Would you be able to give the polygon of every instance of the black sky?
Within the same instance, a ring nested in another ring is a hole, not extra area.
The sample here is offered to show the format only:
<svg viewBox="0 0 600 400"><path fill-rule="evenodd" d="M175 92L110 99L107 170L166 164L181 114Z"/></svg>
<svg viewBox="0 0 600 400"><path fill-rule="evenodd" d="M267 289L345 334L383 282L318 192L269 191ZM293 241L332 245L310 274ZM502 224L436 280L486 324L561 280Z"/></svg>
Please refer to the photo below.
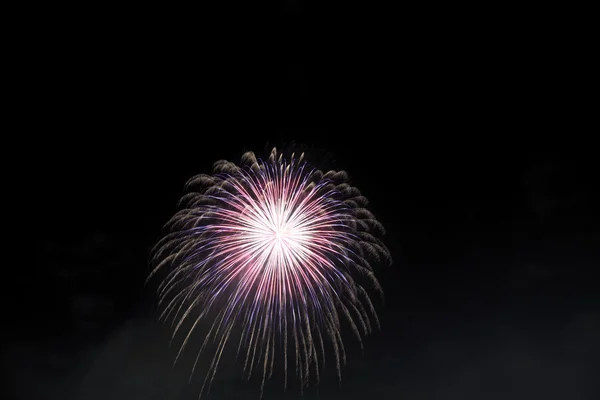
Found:
<svg viewBox="0 0 600 400"><path fill-rule="evenodd" d="M148 250L160 236L161 227L175 211L186 180L197 173L207 173L218 159L237 161L247 149L266 156L273 145L282 148L293 143L310 147L318 166L346 170L388 232L385 238L395 264L377 269L387 300L378 306L383 330L366 342L365 355L351 353L341 388L327 373L318 398L447 399L593 399L597 395L600 325L598 282L600 227L599 165L593 135L582 119L592 108L573 90L584 86L589 55L565 40L557 24L550 30L540 15L524 9L507 19L489 10L480 10L479 19L467 18L467 11L419 10L407 6L398 14L358 6L324 7L288 0L275 11L264 4L230 11L225 5L197 14L147 7L122 13L87 10L75 18L59 18L25 34L18 61L21 88L14 97L20 122L12 127L16 144L5 148L6 157L19 156L11 171L20 188L9 193L16 200L18 256L6 280L4 361L9 399L192 399L198 395L198 379L188 385L186 365L171 370L174 355L168 347L168 329L156 323L154 287L143 285L148 269ZM215 385L214 399L258 396L256 384L240 382L231 367ZM298 398L294 388L284 394L276 380L268 385L265 399Z"/></svg>

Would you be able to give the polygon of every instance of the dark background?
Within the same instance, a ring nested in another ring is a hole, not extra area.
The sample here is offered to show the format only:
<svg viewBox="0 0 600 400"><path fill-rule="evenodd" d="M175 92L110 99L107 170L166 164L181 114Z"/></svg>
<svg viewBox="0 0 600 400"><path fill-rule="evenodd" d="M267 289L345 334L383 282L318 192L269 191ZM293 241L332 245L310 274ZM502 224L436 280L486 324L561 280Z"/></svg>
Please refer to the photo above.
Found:
<svg viewBox="0 0 600 400"><path fill-rule="evenodd" d="M370 199L374 213L389 231L385 239L395 263L377 271L386 294L386 303L377 305L383 329L367 340L364 355L352 351L340 386L327 372L321 385L304 394L304 398L344 399L593 399L598 395L600 318L598 279L600 234L597 154L593 130L584 121L592 106L585 101L591 57L576 38L585 34L585 25L570 26L570 16L551 13L550 7L511 10L401 6L393 11L365 5L316 5L292 1L272 4L218 5L199 10L167 10L160 7L28 10L28 23L17 36L25 43L16 47L13 104L19 112L13 129L17 144L5 147L6 158L17 156L9 175L17 176L16 207L7 212L17 220L16 241L5 282L3 364L8 399L196 399L200 374L188 385L189 362L172 368L176 346L169 348L169 328L158 323L153 285L143 286L148 270L148 252L171 214L189 176L208 172L217 159L237 160L246 149L261 154L294 142L314 148L315 164L348 171L354 184ZM258 383L241 381L233 366L220 368L210 398L259 398ZM296 387L285 392L275 379L266 386L265 399L300 398Z"/></svg>

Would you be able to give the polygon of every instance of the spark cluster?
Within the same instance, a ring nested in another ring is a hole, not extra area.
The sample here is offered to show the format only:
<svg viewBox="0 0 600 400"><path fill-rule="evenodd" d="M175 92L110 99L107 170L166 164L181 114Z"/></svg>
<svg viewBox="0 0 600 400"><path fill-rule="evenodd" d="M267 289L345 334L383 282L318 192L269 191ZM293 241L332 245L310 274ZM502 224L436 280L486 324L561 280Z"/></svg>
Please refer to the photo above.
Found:
<svg viewBox="0 0 600 400"><path fill-rule="evenodd" d="M272 376L276 354L284 365L285 386L288 379L288 364L293 363L302 388L309 384L312 375L318 382L319 368L324 364L327 342L331 345L338 378L346 356L341 330L342 320L346 321L362 347L362 338L380 325L368 291L383 294L371 265L380 261L391 262L390 253L378 237L385 233L383 227L366 207L367 200L358 189L350 185L348 175L342 171L321 172L304 161L304 155L287 160L274 148L267 160L258 160L252 151L244 154L239 165L226 161L215 162L213 173L197 175L186 183L186 193L180 201L180 209L165 226L166 233L153 249L152 256L154 263L150 278L163 268L169 271L159 287L160 305L164 308L161 318L174 320L174 337L187 319L193 321L185 336L177 358L186 346L193 332L202 321L208 321L206 334L198 352L198 357L211 341L216 347L201 391L213 381L224 350L234 332L239 332L238 355L242 355L246 378L258 369L261 377L261 391L266 379Z"/></svg>

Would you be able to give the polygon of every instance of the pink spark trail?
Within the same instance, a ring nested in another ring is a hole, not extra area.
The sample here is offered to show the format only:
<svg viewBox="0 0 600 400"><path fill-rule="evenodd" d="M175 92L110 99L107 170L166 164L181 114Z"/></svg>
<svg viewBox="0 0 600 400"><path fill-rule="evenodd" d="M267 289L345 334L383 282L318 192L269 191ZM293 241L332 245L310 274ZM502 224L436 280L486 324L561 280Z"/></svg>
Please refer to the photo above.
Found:
<svg viewBox="0 0 600 400"><path fill-rule="evenodd" d="M381 295L381 289L372 271L371 261L391 261L388 250L376 236L384 233L383 227L365 207L368 201L349 183L346 172L330 171L326 173L310 168L302 156L286 161L274 148L268 161L257 160L252 152L245 153L239 166L226 161L215 162L213 175L199 175L189 180L186 186L188 192L180 201L181 210L166 224L167 233L153 249L154 268L150 276L168 266L168 274L159 287L160 304L165 308L160 318L175 320L174 337L195 308L199 311L185 337L178 358L199 322L211 316L210 327L197 356L212 339L216 349L201 391L212 382L225 347L233 332L242 331L237 353L244 355L244 371L248 379L257 368L262 378L261 389L272 374L277 347L283 359L286 386L289 363L292 357L302 387L308 385L311 372L318 381L319 367L324 361L326 340L331 343L339 378L345 354L340 328L341 318L346 319L359 342L379 323L368 293L359 282L364 282Z"/></svg>

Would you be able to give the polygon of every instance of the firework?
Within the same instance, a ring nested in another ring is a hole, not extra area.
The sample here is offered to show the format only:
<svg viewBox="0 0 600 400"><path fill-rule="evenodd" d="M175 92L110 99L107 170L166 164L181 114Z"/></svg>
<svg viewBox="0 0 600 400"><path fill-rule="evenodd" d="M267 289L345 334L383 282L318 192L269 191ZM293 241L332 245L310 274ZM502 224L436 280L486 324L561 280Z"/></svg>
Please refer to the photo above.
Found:
<svg viewBox="0 0 600 400"><path fill-rule="evenodd" d="M210 387L225 347L233 332L242 332L237 348L244 361L244 374L249 378L257 369L261 376L261 393L266 379L271 378L276 355L284 364L284 387L288 379L288 364L293 363L301 387L308 385L311 376L318 378L325 358L325 343L331 344L338 378L345 360L345 351L341 333L341 323L346 320L362 347L361 338L370 333L379 323L367 289L382 296L381 288L374 275L371 263L382 261L391 262L389 252L378 237L384 233L383 227L366 208L367 200L350 182L344 171L323 172L311 168L304 160L304 154L287 160L273 148L268 160L257 160L252 152L245 153L239 165L226 161L215 162L213 175L198 175L187 181L185 194L180 202L180 209L165 226L167 232L153 249L152 258L155 263L151 276L165 267L169 272L159 287L159 303L163 308L161 318L174 320L173 338L187 319L193 321L176 358L186 346L192 332L202 319L209 320L209 327L198 354L212 341L216 347L201 392ZM194 309L199 314L190 317Z"/></svg>

